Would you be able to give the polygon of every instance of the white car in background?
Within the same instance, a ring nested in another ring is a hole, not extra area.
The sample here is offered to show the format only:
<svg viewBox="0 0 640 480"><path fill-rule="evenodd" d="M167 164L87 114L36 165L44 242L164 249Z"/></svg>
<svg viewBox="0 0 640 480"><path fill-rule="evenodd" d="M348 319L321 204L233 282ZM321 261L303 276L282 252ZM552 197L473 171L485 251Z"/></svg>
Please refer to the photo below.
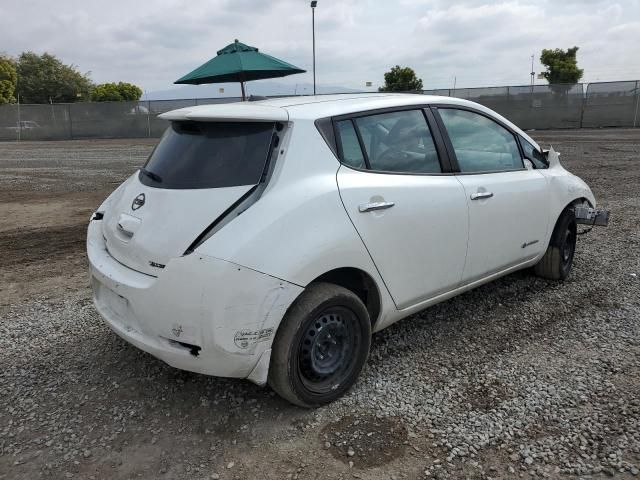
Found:
<svg viewBox="0 0 640 480"><path fill-rule="evenodd" d="M569 274L576 244L577 223L607 224L608 213L595 210L595 198L586 183L562 168L554 151L543 152L534 140L503 117L478 104L455 98L401 94L363 94L289 98L184 108L160 115L172 123L142 168L115 190L94 214L88 229L87 247L96 308L110 327L126 341L178 368L217 376L245 378L259 384L269 384L283 397L300 406L317 406L338 398L354 384L367 359L371 335L406 316L516 270L532 267L541 277L562 280Z"/></svg>

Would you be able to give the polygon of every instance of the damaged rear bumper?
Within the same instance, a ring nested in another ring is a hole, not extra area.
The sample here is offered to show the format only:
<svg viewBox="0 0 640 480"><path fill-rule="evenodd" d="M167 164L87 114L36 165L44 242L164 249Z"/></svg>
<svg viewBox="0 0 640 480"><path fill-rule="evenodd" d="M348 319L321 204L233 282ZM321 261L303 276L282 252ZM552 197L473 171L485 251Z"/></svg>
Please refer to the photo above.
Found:
<svg viewBox="0 0 640 480"><path fill-rule="evenodd" d="M303 288L274 277L220 259L196 253L171 260L157 278L133 270L117 262L107 251L99 221L91 221L88 232L87 247L95 306L109 327L126 341L177 368L215 376L246 378L260 384L265 383L271 344L280 321L290 304L302 292Z"/></svg>

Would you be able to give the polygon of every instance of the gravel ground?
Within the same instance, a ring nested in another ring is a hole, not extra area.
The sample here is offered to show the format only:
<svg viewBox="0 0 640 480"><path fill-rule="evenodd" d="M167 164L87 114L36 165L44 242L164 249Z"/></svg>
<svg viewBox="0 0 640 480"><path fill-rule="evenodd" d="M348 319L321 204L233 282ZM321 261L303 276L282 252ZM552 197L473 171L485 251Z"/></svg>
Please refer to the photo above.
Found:
<svg viewBox="0 0 640 480"><path fill-rule="evenodd" d="M153 145L147 140L0 144L0 277L0 478L179 478L200 479L291 478L370 479L583 477L637 478L640 467L640 239L635 213L640 209L640 130L611 130L532 132L539 141L562 151L562 164L588 181L602 206L612 210L611 226L580 237L572 275L565 283L546 282L522 271L426 310L375 335L368 365L356 387L341 401L311 412L288 405L271 391L240 380L219 379L178 371L122 342L101 323L92 306L87 281L83 239L88 214L112 188L142 162Z"/></svg>

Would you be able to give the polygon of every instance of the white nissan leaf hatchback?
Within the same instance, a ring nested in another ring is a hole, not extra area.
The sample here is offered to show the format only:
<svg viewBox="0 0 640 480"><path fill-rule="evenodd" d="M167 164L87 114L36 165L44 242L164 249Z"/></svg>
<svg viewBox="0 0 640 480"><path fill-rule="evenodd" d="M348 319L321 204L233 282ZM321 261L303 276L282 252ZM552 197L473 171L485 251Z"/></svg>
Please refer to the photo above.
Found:
<svg viewBox="0 0 640 480"><path fill-rule="evenodd" d="M125 340L177 368L210 375L245 378L262 385L267 383L287 400L305 407L322 405L341 396L353 385L367 360L372 334L415 312L514 271L532 266L539 276L562 281L570 272L576 243L577 223L607 225L608 212L597 210L590 187L562 167L554 150L544 151L530 137L506 119L481 105L460 99L408 94L364 94L274 99L262 101L189 107L160 115L171 124L143 167L112 193L93 215L88 230L87 246L95 306L108 325Z"/></svg>

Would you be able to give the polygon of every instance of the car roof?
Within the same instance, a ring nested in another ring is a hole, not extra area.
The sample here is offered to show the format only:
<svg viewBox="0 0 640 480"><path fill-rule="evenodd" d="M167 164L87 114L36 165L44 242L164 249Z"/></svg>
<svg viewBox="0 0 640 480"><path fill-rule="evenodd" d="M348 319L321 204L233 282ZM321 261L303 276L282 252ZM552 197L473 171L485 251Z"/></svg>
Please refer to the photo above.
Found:
<svg viewBox="0 0 640 480"><path fill-rule="evenodd" d="M380 109L415 105L442 104L472 107L499 119L525 137L532 144L537 146L537 143L511 122L493 111L477 103L462 99L451 97L417 94L395 93L358 93L354 94L341 94L306 96L281 97L249 102L240 102L194 106L171 111L159 116L167 120L230 121L279 121L312 120Z"/></svg>
<svg viewBox="0 0 640 480"><path fill-rule="evenodd" d="M320 95L316 96L277 98L258 102L266 105L279 106L288 110L292 120L298 118L314 119L378 109L415 105L441 103L458 103L458 99L447 97L417 94L389 93L362 93L355 94Z"/></svg>
<svg viewBox="0 0 640 480"><path fill-rule="evenodd" d="M342 94L307 96L280 97L248 102L237 102L218 104L211 104L187 107L162 114L161 117L170 120L188 119L195 120L238 120L244 118L248 120L278 120L282 121L298 119L314 119L363 111L374 109L415 104L433 103L459 99L426 95L410 94L378 93L361 93L359 94ZM287 115L286 119L282 118L283 114Z"/></svg>

